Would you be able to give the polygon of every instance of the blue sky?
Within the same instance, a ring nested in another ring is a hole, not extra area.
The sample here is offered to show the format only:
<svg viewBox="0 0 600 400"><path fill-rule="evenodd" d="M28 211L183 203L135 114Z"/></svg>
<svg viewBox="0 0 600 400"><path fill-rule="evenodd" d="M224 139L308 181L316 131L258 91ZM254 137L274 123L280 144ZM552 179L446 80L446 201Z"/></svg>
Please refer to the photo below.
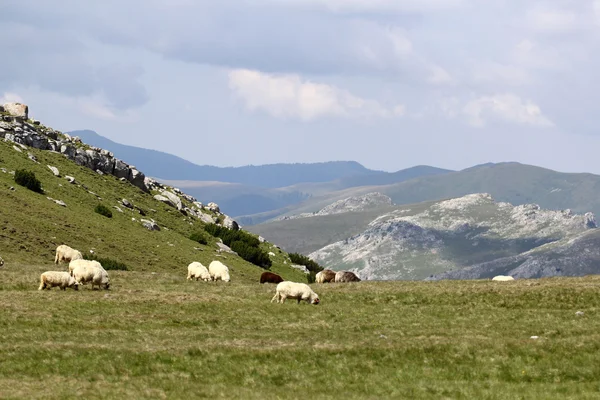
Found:
<svg viewBox="0 0 600 400"><path fill-rule="evenodd" d="M104 2L4 0L0 17L3 56L0 71L0 102L19 101L29 104L32 116L60 130L92 129L114 141L173 153L196 163L224 166L286 162L355 160L370 168L392 171L420 164L459 169L483 162L518 161L563 171L599 173L597 116L599 107L600 1L432 0L240 0L218 1L164 0L108 0Z"/></svg>

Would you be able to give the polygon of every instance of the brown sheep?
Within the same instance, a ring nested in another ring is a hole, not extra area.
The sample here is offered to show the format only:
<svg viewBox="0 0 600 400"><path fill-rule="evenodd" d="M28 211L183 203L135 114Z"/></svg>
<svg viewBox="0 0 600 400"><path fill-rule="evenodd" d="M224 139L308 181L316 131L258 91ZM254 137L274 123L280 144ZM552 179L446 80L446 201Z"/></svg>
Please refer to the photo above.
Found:
<svg viewBox="0 0 600 400"><path fill-rule="evenodd" d="M284 279L280 276L274 273L268 272L263 272L260 278L260 283L279 283L284 281Z"/></svg>
<svg viewBox="0 0 600 400"><path fill-rule="evenodd" d="M336 274L334 271L327 269L324 270L317 273L315 278L317 283L324 283L335 282L335 278Z"/></svg>
<svg viewBox="0 0 600 400"><path fill-rule="evenodd" d="M356 275L352 272L348 271L338 271L335 276L335 282L358 282L362 280Z"/></svg>

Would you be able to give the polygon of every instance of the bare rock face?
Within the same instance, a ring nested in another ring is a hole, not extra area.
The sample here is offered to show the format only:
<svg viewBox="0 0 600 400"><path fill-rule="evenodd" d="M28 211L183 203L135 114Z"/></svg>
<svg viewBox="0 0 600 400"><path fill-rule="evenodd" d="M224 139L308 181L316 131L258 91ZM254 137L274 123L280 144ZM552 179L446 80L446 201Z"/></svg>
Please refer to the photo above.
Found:
<svg viewBox="0 0 600 400"><path fill-rule="evenodd" d="M28 119L28 114L29 110L27 105L14 102L16 103L6 103L3 105L4 111L5 112L13 116L20 117L26 119Z"/></svg>

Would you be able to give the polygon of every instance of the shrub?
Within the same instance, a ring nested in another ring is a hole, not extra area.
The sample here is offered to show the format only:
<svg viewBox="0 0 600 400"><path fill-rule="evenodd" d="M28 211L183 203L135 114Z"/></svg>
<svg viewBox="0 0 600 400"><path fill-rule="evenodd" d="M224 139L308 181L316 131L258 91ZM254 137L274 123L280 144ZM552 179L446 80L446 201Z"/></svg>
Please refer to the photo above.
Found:
<svg viewBox="0 0 600 400"><path fill-rule="evenodd" d="M307 273L307 279L308 283L315 283L316 281L316 272L312 271L310 271L308 275Z"/></svg>
<svg viewBox="0 0 600 400"><path fill-rule="evenodd" d="M302 265L306 266L309 271L316 273L321 271L325 268L322 267L316 262L305 256L298 253L289 253L290 259L294 264Z"/></svg>
<svg viewBox="0 0 600 400"><path fill-rule="evenodd" d="M254 236L248 233L241 230L234 230L221 226L214 224L209 224L203 229L208 233L215 237L218 237L222 239L224 244L230 247L232 242L237 241L242 241L246 243L252 247L259 247L260 241Z"/></svg>
<svg viewBox="0 0 600 400"><path fill-rule="evenodd" d="M94 211L97 213L109 218L112 218L112 213L110 209L104 205L103 204L99 204L95 207Z"/></svg>
<svg viewBox="0 0 600 400"><path fill-rule="evenodd" d="M105 270L117 270L128 271L128 267L127 265L116 260L115 259L100 257L94 254L85 254L83 259L90 260L94 260L99 262Z"/></svg>
<svg viewBox="0 0 600 400"><path fill-rule="evenodd" d="M41 182L37 179L34 173L30 171L22 169L15 170L14 180L16 183L38 193L43 193L41 186Z"/></svg>
<svg viewBox="0 0 600 400"><path fill-rule="evenodd" d="M269 269L271 267L272 263L267 253L257 247L253 247L242 241L236 241L231 244L231 249L237 253L241 257L245 260L253 264L265 269Z"/></svg>
<svg viewBox="0 0 600 400"><path fill-rule="evenodd" d="M204 245L208 245L208 241L205 234L202 232L193 232L190 236L189 238L192 240Z"/></svg>

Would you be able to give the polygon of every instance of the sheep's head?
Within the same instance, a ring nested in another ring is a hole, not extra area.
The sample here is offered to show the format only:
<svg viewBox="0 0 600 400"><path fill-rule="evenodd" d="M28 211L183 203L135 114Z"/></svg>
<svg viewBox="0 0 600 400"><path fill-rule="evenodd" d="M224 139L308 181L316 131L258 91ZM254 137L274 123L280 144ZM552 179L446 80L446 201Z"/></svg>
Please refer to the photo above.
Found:
<svg viewBox="0 0 600 400"><path fill-rule="evenodd" d="M316 305L318 305L320 303L320 299L319 299L318 295L314 294L312 295L311 296L311 304Z"/></svg>

